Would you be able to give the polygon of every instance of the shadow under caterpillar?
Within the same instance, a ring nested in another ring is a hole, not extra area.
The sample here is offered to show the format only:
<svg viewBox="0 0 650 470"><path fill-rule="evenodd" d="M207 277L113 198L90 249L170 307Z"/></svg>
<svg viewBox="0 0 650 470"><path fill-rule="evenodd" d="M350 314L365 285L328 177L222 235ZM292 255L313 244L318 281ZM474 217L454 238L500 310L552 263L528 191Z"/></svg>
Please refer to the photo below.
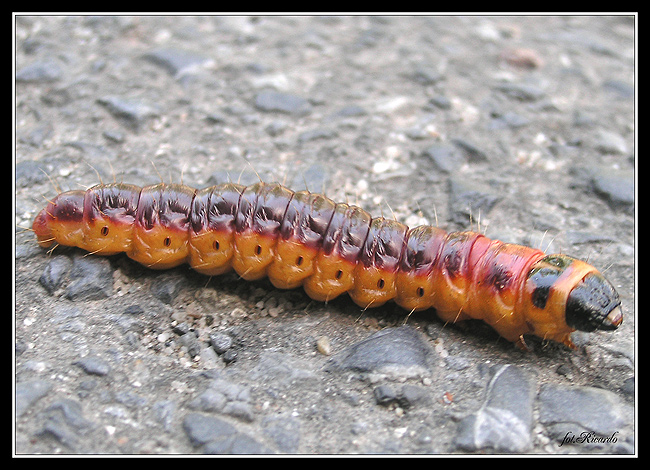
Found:
<svg viewBox="0 0 650 470"><path fill-rule="evenodd" d="M334 202L323 195L302 191L294 192L279 184L258 183L250 186L228 183L197 190L181 184L160 184L143 187L122 183L100 184L85 190L60 193L37 216L32 225L42 248L58 244L78 247L100 256L123 252L148 268L167 269L187 262L195 270L208 275L218 275L233 269L246 281L268 277L277 288L290 289L302 286L314 300L327 301L347 292L360 307L377 307L391 300L410 311L434 308L444 321L454 322L470 318L483 320L494 328L501 336L525 348L524 334L532 334L574 347L569 336L572 331L614 330L623 322L618 293L597 269L583 261L561 254L548 255L538 249L492 240L477 232L448 232L433 226L408 227L397 221L381 217L375 218L357 206Z"/></svg>

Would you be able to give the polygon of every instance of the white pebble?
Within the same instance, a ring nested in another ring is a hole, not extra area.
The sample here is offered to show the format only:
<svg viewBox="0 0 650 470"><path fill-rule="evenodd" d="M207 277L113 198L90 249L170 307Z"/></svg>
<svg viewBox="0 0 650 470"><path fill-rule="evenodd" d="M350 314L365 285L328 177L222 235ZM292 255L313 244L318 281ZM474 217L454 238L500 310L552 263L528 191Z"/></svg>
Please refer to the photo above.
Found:
<svg viewBox="0 0 650 470"><path fill-rule="evenodd" d="M322 336L317 339L316 344L318 352L319 352L324 355L329 356L331 353L331 346L329 338L326 336Z"/></svg>

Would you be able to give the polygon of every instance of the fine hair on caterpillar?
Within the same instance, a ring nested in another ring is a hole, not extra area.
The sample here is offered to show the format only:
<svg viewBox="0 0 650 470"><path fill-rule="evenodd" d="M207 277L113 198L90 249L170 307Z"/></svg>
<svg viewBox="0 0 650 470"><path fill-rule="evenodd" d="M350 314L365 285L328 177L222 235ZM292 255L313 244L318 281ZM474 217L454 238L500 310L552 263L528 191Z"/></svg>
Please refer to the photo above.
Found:
<svg viewBox="0 0 650 470"><path fill-rule="evenodd" d="M322 195L305 191L293 191L280 184L261 182L248 186L230 182L198 190L182 184L161 183L143 187L117 182L60 193L36 216L32 227L41 246L47 248L56 243L80 248L99 256L121 253L152 269L167 269L186 263L202 274L217 275L233 270L246 281L267 277L277 288L290 289L302 286L311 298L325 302L346 293L362 308L377 307L391 300L410 312L434 308L443 321L452 322L473 318L485 321L503 337L525 348L524 335L530 334L573 347L570 336L573 331L614 330L623 322L618 292L595 267L564 254L546 254L538 249L492 240L477 231L447 232L440 228L426 225L410 228L396 220L372 216L358 206L336 202Z"/></svg>

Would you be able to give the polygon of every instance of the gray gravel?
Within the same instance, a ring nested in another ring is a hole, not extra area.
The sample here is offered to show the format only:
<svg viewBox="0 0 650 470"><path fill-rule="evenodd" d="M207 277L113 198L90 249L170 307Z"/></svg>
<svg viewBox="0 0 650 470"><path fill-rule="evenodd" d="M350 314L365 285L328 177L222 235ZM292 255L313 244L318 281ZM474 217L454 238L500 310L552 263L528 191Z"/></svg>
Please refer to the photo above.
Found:
<svg viewBox="0 0 650 470"><path fill-rule="evenodd" d="M633 17L36 17L16 17L15 298L15 453L55 453L432 454L443 453L631 454L635 452L634 128L635 21ZM531 339L529 352L519 351L482 324L444 325L431 311L410 315L393 305L363 312L346 297L324 304L313 302L301 291L279 291L265 281L245 283L232 274L209 279L184 267L152 272L121 256L99 259L73 249L40 250L27 228L46 200L57 192L115 180L144 185L164 180L204 187L231 179L249 185L259 177L298 189L307 188L413 225L436 223L449 231L479 227L491 237L582 257L603 270L621 295L626 320L616 333L574 334L575 350Z"/></svg>

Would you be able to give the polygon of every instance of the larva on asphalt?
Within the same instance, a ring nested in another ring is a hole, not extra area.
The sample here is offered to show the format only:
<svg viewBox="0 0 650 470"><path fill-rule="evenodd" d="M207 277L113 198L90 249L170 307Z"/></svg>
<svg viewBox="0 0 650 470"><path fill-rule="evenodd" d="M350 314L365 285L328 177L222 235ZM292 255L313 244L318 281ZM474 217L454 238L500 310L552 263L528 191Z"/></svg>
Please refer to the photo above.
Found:
<svg viewBox="0 0 650 470"><path fill-rule="evenodd" d="M37 216L32 225L40 246L47 248L56 244L78 247L96 255L110 255L125 252L128 257L152 269L167 269L187 262L195 271L213 276L232 270L247 281L268 277L276 288L291 289L302 286L311 298L325 302L347 292L360 307L378 307L391 300L410 312L433 308L446 323L473 318L483 320L505 338L525 349L524 335L530 334L574 347L569 337L573 331L615 330L623 320L618 292L594 266L564 254L547 254L538 249L492 240L477 232L448 232L433 226L408 227L398 221L372 215L357 206L335 202L322 195L305 191L294 192L278 183L259 183L249 186L227 183L197 190L181 184L160 184L143 187L122 183L100 184L83 191L60 192Z"/></svg>

